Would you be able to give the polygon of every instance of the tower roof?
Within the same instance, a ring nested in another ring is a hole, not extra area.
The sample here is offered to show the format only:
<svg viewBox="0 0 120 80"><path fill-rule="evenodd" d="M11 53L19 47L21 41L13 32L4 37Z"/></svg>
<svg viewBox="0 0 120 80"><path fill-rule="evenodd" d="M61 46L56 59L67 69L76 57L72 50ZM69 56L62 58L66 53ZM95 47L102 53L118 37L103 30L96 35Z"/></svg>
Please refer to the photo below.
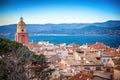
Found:
<svg viewBox="0 0 120 80"><path fill-rule="evenodd" d="M17 25L17 32L20 33L25 33L26 31L26 26L25 22L24 22L22 17L21 16L20 20Z"/></svg>
<svg viewBox="0 0 120 80"><path fill-rule="evenodd" d="M22 18L21 16L20 21L23 21L23 17Z"/></svg>
<svg viewBox="0 0 120 80"><path fill-rule="evenodd" d="M20 26L26 26L25 22L23 21L23 17L21 17L20 20L17 25Z"/></svg>

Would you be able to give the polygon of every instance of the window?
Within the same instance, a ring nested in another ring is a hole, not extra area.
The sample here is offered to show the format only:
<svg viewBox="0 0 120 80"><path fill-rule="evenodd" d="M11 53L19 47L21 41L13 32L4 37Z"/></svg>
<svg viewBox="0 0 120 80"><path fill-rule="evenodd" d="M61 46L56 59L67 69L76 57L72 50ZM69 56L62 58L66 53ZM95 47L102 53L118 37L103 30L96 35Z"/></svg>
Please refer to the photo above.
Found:
<svg viewBox="0 0 120 80"><path fill-rule="evenodd" d="M109 59L107 59L107 62L109 62Z"/></svg>
<svg viewBox="0 0 120 80"><path fill-rule="evenodd" d="M85 67L86 70L90 70L90 67L86 66Z"/></svg>
<svg viewBox="0 0 120 80"><path fill-rule="evenodd" d="M110 72L110 67L106 67L106 72Z"/></svg>
<svg viewBox="0 0 120 80"><path fill-rule="evenodd" d="M22 32L24 32L24 29L22 29Z"/></svg>
<svg viewBox="0 0 120 80"><path fill-rule="evenodd" d="M97 70L101 70L101 66L97 66L96 69Z"/></svg>
<svg viewBox="0 0 120 80"><path fill-rule="evenodd" d="M103 58L103 62L106 62L105 58L104 60Z"/></svg>

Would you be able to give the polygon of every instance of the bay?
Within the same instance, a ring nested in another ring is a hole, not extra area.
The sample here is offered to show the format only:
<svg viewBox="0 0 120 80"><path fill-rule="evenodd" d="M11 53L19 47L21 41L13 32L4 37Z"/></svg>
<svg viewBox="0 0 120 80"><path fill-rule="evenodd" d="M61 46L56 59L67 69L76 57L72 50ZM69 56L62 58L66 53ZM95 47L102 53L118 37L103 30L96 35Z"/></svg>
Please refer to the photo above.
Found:
<svg viewBox="0 0 120 80"><path fill-rule="evenodd" d="M29 36L29 41L30 43L33 39L34 43L39 43L37 42L43 41L52 43L56 45L58 44L65 43L68 45L69 44L75 43L76 44L82 45L87 43L88 44L95 44L97 42L101 42L108 46L112 47L116 48L114 47L119 47L120 43L120 36ZM11 35L5 35L1 37L3 38L7 38L11 40L15 40L15 36Z"/></svg>

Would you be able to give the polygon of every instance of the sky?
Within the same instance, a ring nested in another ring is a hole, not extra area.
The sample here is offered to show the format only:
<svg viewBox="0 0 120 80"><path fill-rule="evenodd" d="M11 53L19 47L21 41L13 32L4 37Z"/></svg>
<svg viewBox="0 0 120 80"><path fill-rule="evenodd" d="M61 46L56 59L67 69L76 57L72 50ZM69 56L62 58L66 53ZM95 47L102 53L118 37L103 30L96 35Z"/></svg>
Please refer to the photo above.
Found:
<svg viewBox="0 0 120 80"><path fill-rule="evenodd" d="M0 0L0 25L16 24L19 22L21 15L23 18L25 23L28 24L41 24L52 23L56 24L65 23L89 23L100 22L104 22L110 20L120 20L120 0Z"/></svg>

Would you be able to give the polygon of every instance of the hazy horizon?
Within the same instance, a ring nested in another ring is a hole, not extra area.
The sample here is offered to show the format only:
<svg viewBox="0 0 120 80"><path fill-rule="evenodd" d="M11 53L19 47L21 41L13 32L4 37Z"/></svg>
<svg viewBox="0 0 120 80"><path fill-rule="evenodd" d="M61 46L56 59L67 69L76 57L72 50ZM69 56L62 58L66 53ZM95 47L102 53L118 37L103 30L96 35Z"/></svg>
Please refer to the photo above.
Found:
<svg viewBox="0 0 120 80"><path fill-rule="evenodd" d="M0 21L0 25L16 24L18 23L21 16L23 17L26 24L53 24L76 23L92 23L101 22L105 22L109 20L120 20L120 0L0 0L0 12L1 10L0 17L1 17Z"/></svg>
<svg viewBox="0 0 120 80"><path fill-rule="evenodd" d="M109 20L101 22L97 22L85 23L87 22L79 23L27 23L24 21L27 25L40 25L53 24L57 24L55 25L64 24L91 24L98 23L102 23L110 21L120 21L120 20ZM18 23L14 23L8 24L0 25L1 26L13 25L17 25L19 23L17 22Z"/></svg>

